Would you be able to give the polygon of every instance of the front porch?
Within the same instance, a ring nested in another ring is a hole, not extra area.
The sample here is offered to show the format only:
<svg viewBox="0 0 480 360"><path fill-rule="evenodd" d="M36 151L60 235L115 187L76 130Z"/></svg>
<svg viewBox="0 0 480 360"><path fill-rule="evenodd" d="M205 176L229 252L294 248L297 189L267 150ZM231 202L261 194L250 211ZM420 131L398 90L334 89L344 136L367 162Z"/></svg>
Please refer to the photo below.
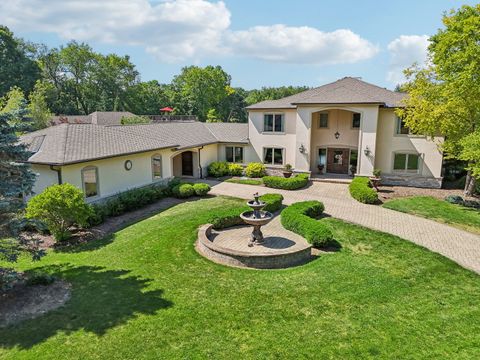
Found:
<svg viewBox="0 0 480 360"><path fill-rule="evenodd" d="M348 184L352 182L353 176L352 176L345 174L329 173L321 174L317 174L312 172L311 175L310 179L315 182L335 183L344 184Z"/></svg>

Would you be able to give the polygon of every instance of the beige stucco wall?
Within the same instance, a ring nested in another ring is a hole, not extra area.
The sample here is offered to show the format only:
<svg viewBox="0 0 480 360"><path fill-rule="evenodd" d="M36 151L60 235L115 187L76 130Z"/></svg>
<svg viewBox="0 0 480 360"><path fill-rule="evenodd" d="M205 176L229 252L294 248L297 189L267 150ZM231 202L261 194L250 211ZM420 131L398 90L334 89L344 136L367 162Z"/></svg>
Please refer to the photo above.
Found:
<svg viewBox="0 0 480 360"><path fill-rule="evenodd" d="M263 149L266 147L276 147L284 149L284 163L288 163L293 165L296 169L295 148L296 143L297 115L296 110L284 109L283 110L267 111L249 111L249 138L253 148L252 158L255 161L263 160ZM264 115L268 113L280 113L284 114L285 123L283 133L263 133Z"/></svg>
<svg viewBox="0 0 480 360"><path fill-rule="evenodd" d="M50 169L49 165L42 165L32 164L32 171L37 175L35 183L33 189L33 195L40 193L44 189L49 186L56 184L58 184L58 177L57 172Z"/></svg>
<svg viewBox="0 0 480 360"><path fill-rule="evenodd" d="M253 147L252 145L248 144L219 144L218 147L218 161L226 161L226 152L225 147L230 146L243 147L244 151L244 160L243 164L245 165L251 162L257 162L262 161Z"/></svg>
<svg viewBox="0 0 480 360"><path fill-rule="evenodd" d="M423 136L407 135L396 135L396 117L393 109L381 109L380 112L377 136L377 150L375 156L375 167L381 169L384 174L394 174L393 167L394 152L421 154L421 166L418 174L410 174L410 176L419 175L427 177L431 177L440 178L442 169L442 153L437 146L443 142L443 137L438 137L431 139Z"/></svg>
<svg viewBox="0 0 480 360"><path fill-rule="evenodd" d="M318 157L318 148L343 148L358 149L360 129L356 128L352 128L352 112L350 111L338 109L333 109L324 111L328 113L328 128L319 128L319 124L320 112L316 112L312 114L311 146L310 157L311 164L310 167L311 171L317 171ZM338 131L340 135L339 139L335 139L335 133Z"/></svg>

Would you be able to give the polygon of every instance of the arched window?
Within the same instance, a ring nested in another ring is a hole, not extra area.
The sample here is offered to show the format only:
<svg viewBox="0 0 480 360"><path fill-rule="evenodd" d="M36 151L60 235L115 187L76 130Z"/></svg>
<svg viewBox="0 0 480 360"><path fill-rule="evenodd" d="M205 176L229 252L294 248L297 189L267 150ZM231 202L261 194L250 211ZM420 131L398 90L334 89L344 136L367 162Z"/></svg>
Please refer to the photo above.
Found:
<svg viewBox="0 0 480 360"><path fill-rule="evenodd" d="M89 166L82 169L81 173L82 177L82 184L86 199L87 198L99 196L98 175L98 168L94 166Z"/></svg>
<svg viewBox="0 0 480 360"><path fill-rule="evenodd" d="M157 180L162 179L162 159L161 155L157 154L154 154L152 157L152 178L153 180Z"/></svg>

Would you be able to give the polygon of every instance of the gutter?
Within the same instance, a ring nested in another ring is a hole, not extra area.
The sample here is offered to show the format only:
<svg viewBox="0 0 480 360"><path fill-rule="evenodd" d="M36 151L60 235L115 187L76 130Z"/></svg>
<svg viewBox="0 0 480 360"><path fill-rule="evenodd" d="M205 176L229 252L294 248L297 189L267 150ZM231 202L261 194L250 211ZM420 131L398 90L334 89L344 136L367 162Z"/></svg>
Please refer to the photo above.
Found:
<svg viewBox="0 0 480 360"><path fill-rule="evenodd" d="M58 184L61 185L62 183L62 179L61 168L54 168L54 165L50 165L50 169L53 171L57 172L57 174Z"/></svg>
<svg viewBox="0 0 480 360"><path fill-rule="evenodd" d="M201 164L201 151L204 147L203 144L202 146L198 148L198 161L199 173L201 180L203 177L203 170Z"/></svg>

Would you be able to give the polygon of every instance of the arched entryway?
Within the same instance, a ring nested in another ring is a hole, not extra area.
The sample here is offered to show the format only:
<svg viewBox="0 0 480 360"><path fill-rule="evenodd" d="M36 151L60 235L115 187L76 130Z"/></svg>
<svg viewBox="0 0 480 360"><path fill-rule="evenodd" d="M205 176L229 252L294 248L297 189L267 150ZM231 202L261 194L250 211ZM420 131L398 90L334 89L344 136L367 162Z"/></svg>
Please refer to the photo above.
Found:
<svg viewBox="0 0 480 360"><path fill-rule="evenodd" d="M328 108L323 110L312 113L311 142L311 156L310 161L312 174L324 174L328 173L348 175L354 175L357 169L358 161L359 136L361 125L361 113L352 111L352 109L332 108Z"/></svg>
<svg viewBox="0 0 480 360"><path fill-rule="evenodd" d="M173 176L178 177L198 177L198 158L197 153L189 150L178 153L174 157L173 155L172 162Z"/></svg>

